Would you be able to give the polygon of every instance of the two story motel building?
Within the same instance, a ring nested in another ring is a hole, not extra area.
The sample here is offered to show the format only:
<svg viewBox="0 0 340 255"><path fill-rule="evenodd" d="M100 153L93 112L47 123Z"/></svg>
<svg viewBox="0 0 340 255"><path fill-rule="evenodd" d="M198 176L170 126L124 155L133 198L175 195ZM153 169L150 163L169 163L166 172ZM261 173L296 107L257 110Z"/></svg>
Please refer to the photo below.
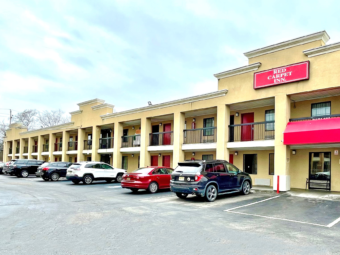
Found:
<svg viewBox="0 0 340 255"><path fill-rule="evenodd" d="M292 188L318 188L340 192L340 43L328 44L329 36L325 31L316 33L244 53L249 60L249 65L214 74L218 81L218 91L206 94L119 112L113 112L113 106L100 99L95 99L79 103L79 110L70 113L72 122L43 129L29 131L19 123L12 124L6 133L4 148L4 162L13 159L41 159L47 161L103 161L132 172L139 167L154 165L176 167L177 163L184 160L225 159L252 175L253 185L263 185L272 186L275 191L279 182L279 190L286 191Z"/></svg>

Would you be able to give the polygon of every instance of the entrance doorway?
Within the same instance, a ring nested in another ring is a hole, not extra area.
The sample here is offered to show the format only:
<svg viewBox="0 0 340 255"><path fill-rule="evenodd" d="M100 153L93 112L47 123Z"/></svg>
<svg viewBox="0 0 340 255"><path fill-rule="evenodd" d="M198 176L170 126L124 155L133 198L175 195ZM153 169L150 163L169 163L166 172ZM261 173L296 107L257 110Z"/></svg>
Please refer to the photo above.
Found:
<svg viewBox="0 0 340 255"><path fill-rule="evenodd" d="M170 167L170 155L165 155L167 156L163 156L163 162L162 166L169 167Z"/></svg>
<svg viewBox="0 0 340 255"><path fill-rule="evenodd" d="M331 152L311 152L309 155L309 189L318 189L331 190Z"/></svg>
<svg viewBox="0 0 340 255"><path fill-rule="evenodd" d="M152 137L151 144L154 145L159 145L159 125L153 125L152 128Z"/></svg>
<svg viewBox="0 0 340 255"><path fill-rule="evenodd" d="M246 126L241 126L241 141L253 141L254 136L254 132L253 125L244 125ZM255 122L254 121L254 113L245 113L247 114L242 114L241 121L242 124L251 123Z"/></svg>
<svg viewBox="0 0 340 255"><path fill-rule="evenodd" d="M170 145L171 143L171 125L169 122L168 124L164 124L163 131L165 132L169 132L164 134L163 135L163 145Z"/></svg>
<svg viewBox="0 0 340 255"><path fill-rule="evenodd" d="M244 170L246 173L253 174L257 174L257 154L244 154Z"/></svg>
<svg viewBox="0 0 340 255"><path fill-rule="evenodd" d="M108 154L101 154L101 160L100 161L105 163L110 164L110 155Z"/></svg>
<svg viewBox="0 0 340 255"><path fill-rule="evenodd" d="M151 166L158 166L158 156L151 156Z"/></svg>
<svg viewBox="0 0 340 255"><path fill-rule="evenodd" d="M230 142L234 142L234 127L231 125L234 125L234 115L230 115L230 124L231 126L229 130L229 140Z"/></svg>

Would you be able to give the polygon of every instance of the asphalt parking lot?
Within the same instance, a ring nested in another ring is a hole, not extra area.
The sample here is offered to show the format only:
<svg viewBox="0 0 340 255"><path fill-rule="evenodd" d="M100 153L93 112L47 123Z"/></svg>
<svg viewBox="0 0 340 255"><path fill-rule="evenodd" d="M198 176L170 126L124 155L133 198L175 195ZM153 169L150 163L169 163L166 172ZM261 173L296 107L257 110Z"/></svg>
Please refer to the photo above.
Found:
<svg viewBox="0 0 340 255"><path fill-rule="evenodd" d="M254 191L249 195L227 195L219 197L214 203L208 203L191 195L185 200L181 200L168 190L153 194L142 191L136 194L122 188L116 183L97 182L92 185L74 185L70 182L62 180L58 182L46 182L34 177L23 179L0 175L0 254L177 254L340 254L339 238L340 234L340 204L339 200L294 196L269 192Z"/></svg>

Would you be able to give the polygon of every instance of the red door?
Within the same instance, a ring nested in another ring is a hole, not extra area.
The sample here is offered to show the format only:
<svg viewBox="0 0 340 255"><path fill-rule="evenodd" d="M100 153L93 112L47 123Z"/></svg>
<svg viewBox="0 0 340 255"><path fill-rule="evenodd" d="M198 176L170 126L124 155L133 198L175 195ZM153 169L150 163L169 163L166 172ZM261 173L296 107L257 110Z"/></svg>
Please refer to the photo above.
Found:
<svg viewBox="0 0 340 255"><path fill-rule="evenodd" d="M162 165L165 167L170 167L170 155L166 155L168 156L163 156L163 161Z"/></svg>
<svg viewBox="0 0 340 255"><path fill-rule="evenodd" d="M151 156L151 166L158 166L158 156Z"/></svg>
<svg viewBox="0 0 340 255"><path fill-rule="evenodd" d="M229 163L233 164L233 157L234 155L233 154L229 154Z"/></svg>
<svg viewBox="0 0 340 255"><path fill-rule="evenodd" d="M246 126L241 126L241 141L253 141L254 139L254 134L253 125L244 125ZM241 121L242 121L241 124L252 123L254 122L254 113L245 113L247 114L242 114Z"/></svg>
<svg viewBox="0 0 340 255"><path fill-rule="evenodd" d="M163 145L171 145L171 133L166 133L164 134L163 135ZM168 124L164 124L163 132L171 132L171 125L170 123Z"/></svg>

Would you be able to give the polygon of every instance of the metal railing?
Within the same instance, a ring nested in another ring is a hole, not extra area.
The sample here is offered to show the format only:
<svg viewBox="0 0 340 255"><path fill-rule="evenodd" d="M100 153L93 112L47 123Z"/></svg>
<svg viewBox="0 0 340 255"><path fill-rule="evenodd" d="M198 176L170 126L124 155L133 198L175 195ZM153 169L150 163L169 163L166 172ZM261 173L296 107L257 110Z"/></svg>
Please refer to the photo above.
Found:
<svg viewBox="0 0 340 255"><path fill-rule="evenodd" d="M68 151L77 150L78 148L78 142L76 141L71 141L69 142L68 143Z"/></svg>
<svg viewBox="0 0 340 255"><path fill-rule="evenodd" d="M9 154L12 154L12 148L9 148Z"/></svg>
<svg viewBox="0 0 340 255"><path fill-rule="evenodd" d="M249 141L266 140L273 140L275 137L275 121L266 121L268 122L263 122L247 123L243 124L229 125L229 142Z"/></svg>
<svg viewBox="0 0 340 255"><path fill-rule="evenodd" d="M54 151L62 151L62 142L58 143L55 143L54 146Z"/></svg>
<svg viewBox="0 0 340 255"><path fill-rule="evenodd" d="M122 148L127 147L140 147L141 139L140 135L133 135L131 136L123 136L121 137L122 141L122 145L121 146Z"/></svg>
<svg viewBox="0 0 340 255"><path fill-rule="evenodd" d="M99 147L100 149L104 149L113 148L113 143L114 141L113 137L109 137L105 138L100 138L99 141Z"/></svg>
<svg viewBox="0 0 340 255"><path fill-rule="evenodd" d="M183 131L184 133L184 144L188 144L205 143L213 143L217 141L217 132L216 127L207 127L209 128L191 129L187 129Z"/></svg>
<svg viewBox="0 0 340 255"><path fill-rule="evenodd" d="M25 146L24 149L23 153L28 153L28 146Z"/></svg>
<svg viewBox="0 0 340 255"><path fill-rule="evenodd" d="M162 132L150 133L149 136L149 145L152 146L169 145L173 145L173 131L169 131L167 132Z"/></svg>
<svg viewBox="0 0 340 255"><path fill-rule="evenodd" d="M84 140L84 150L92 150L92 140Z"/></svg>
<svg viewBox="0 0 340 255"><path fill-rule="evenodd" d="M17 155L20 151L20 148L18 147L16 147L16 153Z"/></svg>
<svg viewBox="0 0 340 255"><path fill-rule="evenodd" d="M33 145L32 148L32 153L37 153L38 151L38 146L37 145Z"/></svg>
<svg viewBox="0 0 340 255"><path fill-rule="evenodd" d="M333 115L327 115L319 116L309 117L295 118L289 119L289 122L302 121L310 120L321 119L335 118L340 117L340 114L335 114Z"/></svg>
<svg viewBox="0 0 340 255"><path fill-rule="evenodd" d="M49 144L43 144L43 152L49 152Z"/></svg>

